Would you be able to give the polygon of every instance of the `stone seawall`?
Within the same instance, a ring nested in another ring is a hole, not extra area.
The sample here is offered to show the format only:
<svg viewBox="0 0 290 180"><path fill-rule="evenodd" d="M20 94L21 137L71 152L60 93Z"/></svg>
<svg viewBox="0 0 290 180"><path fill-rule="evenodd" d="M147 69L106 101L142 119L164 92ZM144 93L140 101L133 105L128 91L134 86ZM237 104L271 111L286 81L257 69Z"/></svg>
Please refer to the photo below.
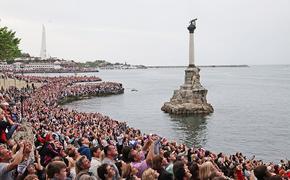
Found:
<svg viewBox="0 0 290 180"><path fill-rule="evenodd" d="M58 102L59 105L64 105L72 102L86 99L90 99L96 97L102 97L107 96L120 94L124 93L124 89L121 89L121 90L117 92L103 93L98 93L90 95L86 95L74 96L67 96L63 98L61 98Z"/></svg>

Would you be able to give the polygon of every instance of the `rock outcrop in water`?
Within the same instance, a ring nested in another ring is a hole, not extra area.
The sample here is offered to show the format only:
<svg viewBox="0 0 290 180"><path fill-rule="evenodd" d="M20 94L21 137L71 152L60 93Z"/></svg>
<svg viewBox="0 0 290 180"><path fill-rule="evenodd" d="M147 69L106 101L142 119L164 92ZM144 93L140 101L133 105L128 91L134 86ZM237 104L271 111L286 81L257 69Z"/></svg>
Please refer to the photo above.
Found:
<svg viewBox="0 0 290 180"><path fill-rule="evenodd" d="M200 81L199 68L195 66L189 66L185 71L185 83L181 86L179 90L175 90L173 96L170 101L171 102L165 102L161 109L162 110L167 113L178 115L201 114L208 114L213 112L214 110L211 104L207 103L206 97L207 93L207 89L206 89L201 85Z"/></svg>

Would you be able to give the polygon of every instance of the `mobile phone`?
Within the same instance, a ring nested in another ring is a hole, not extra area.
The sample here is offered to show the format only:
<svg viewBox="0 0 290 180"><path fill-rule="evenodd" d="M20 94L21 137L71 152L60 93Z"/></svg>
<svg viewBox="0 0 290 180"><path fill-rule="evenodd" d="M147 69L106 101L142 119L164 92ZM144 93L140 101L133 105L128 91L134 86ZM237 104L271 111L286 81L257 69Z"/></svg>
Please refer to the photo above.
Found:
<svg viewBox="0 0 290 180"><path fill-rule="evenodd" d="M161 146L161 138L158 138L154 143L154 153L155 155L159 155L160 150Z"/></svg>

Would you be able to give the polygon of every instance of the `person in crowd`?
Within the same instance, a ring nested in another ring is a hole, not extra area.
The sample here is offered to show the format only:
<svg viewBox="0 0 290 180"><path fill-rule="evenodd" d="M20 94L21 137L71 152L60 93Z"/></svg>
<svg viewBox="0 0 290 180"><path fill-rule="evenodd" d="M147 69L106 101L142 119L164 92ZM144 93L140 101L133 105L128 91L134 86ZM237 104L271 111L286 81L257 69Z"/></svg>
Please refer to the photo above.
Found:
<svg viewBox="0 0 290 180"><path fill-rule="evenodd" d="M106 163L102 164L101 166L99 166L97 170L98 176L101 180L114 180L116 176L115 175L116 171L115 171L114 167Z"/></svg>
<svg viewBox="0 0 290 180"><path fill-rule="evenodd" d="M9 104L6 102L1 102L0 105L0 143L5 143L10 139L17 128L18 128L19 124L14 122L11 118L9 110Z"/></svg>
<svg viewBox="0 0 290 180"><path fill-rule="evenodd" d="M218 170L217 169L211 161L207 161L202 164L201 165L199 168L199 176L200 180L206 180L212 178L219 177L223 177L223 173Z"/></svg>
<svg viewBox="0 0 290 180"><path fill-rule="evenodd" d="M61 161L53 161L51 162L47 165L46 170L47 178L50 180L66 180L67 178L67 167L65 163Z"/></svg>
<svg viewBox="0 0 290 180"><path fill-rule="evenodd" d="M25 180L40 180L37 175L33 174L31 174L27 175L24 179Z"/></svg>
<svg viewBox="0 0 290 180"><path fill-rule="evenodd" d="M133 147L131 150L129 156L130 161L131 159L131 165L138 170L137 177L141 178L144 171L149 168L151 163L154 156L154 148L156 147L156 143L157 139L154 143L150 136L148 139L144 146L143 146L142 150L135 150ZM148 151L146 158L145 157L145 153ZM158 151L159 153L159 148Z"/></svg>
<svg viewBox="0 0 290 180"><path fill-rule="evenodd" d="M95 179L97 179L96 176L95 178L91 172L89 172L90 166L91 168L91 163L86 156L83 155L83 156L76 161L76 176L75 180L80 180L80 178L84 175L88 175Z"/></svg>
<svg viewBox="0 0 290 180"><path fill-rule="evenodd" d="M245 176L244 176L242 164L240 164L236 166L235 175L236 179L239 180L245 180Z"/></svg>
<svg viewBox="0 0 290 180"><path fill-rule="evenodd" d="M102 164L108 164L114 168L115 173L113 179L116 180L120 179L120 174L118 169L116 165L115 166L116 161L115 158L117 157L118 153L116 147L113 145L109 145L105 147L104 148L104 154L105 156L102 162Z"/></svg>
<svg viewBox="0 0 290 180"><path fill-rule="evenodd" d="M254 170L254 174L257 179L258 180L265 180L271 176L270 172L268 170L266 165L261 165L257 166Z"/></svg>
<svg viewBox="0 0 290 180"><path fill-rule="evenodd" d="M76 175L76 171L75 164L76 166L76 161L82 157L78 151L73 145L69 145L66 149L65 151L67 155L66 158L68 161L68 165L69 163L68 168L70 173L69 173L72 178L73 179L74 179Z"/></svg>
<svg viewBox="0 0 290 180"><path fill-rule="evenodd" d="M22 162L18 164L17 170L18 176L23 176L25 172L26 171L29 164L33 164L34 162L33 156L32 153L33 149L32 151L32 145L29 141L25 141L24 144L23 157Z"/></svg>
<svg viewBox="0 0 290 180"><path fill-rule="evenodd" d="M199 176L199 165L194 161L192 162L191 163L189 167L189 170L192 176L191 176L190 180L199 180L200 179Z"/></svg>
<svg viewBox="0 0 290 180"><path fill-rule="evenodd" d="M163 166L164 166L163 162L164 162L162 157L159 155L158 155L154 157L152 163L152 169L156 170L159 173L158 180L172 180L173 178L172 174L171 174L165 170Z"/></svg>
<svg viewBox="0 0 290 180"><path fill-rule="evenodd" d="M18 166L22 160L23 156L24 146L24 142L20 142L19 145L20 148L14 156L12 159L12 152L6 148L2 146L0 146L0 179L7 180L13 180L15 177L14 173L13 175L13 170L15 170Z"/></svg>
<svg viewBox="0 0 290 180"><path fill-rule="evenodd" d="M151 169L153 168L148 168L147 171L146 169L142 175L142 180L158 180L159 173L155 170Z"/></svg>
<svg viewBox="0 0 290 180"><path fill-rule="evenodd" d="M80 155L84 155L91 161L92 158L90 148L89 149L90 141L89 142L88 138L84 137L81 137L79 140L79 142L80 148L78 150L80 154Z"/></svg>
<svg viewBox="0 0 290 180"><path fill-rule="evenodd" d="M62 147L57 140L54 140L51 134L47 136L47 142L45 143L40 151L40 154L42 158L41 161L41 163L45 166L50 162L51 162L52 159L57 156L61 156L61 153Z"/></svg>
<svg viewBox="0 0 290 180"><path fill-rule="evenodd" d="M176 161L174 164L173 168L174 178L176 180L189 180L191 176L190 172L187 165L185 164L183 163L185 162L180 161Z"/></svg>
<svg viewBox="0 0 290 180"><path fill-rule="evenodd" d="M170 151L166 151L164 154L165 158L167 158L168 166L166 167L166 171L173 175L173 167L174 163L176 160L176 155L175 151L171 152Z"/></svg>
<svg viewBox="0 0 290 180"><path fill-rule="evenodd" d="M98 146L94 146L96 147L93 147L90 149L92 156L90 171L91 172L97 177L97 171L98 167L102 164L101 156L102 152L100 147Z"/></svg>
<svg viewBox="0 0 290 180"><path fill-rule="evenodd" d="M40 161L40 156L37 150L35 150L34 159L35 159L34 161L31 154L32 146L30 142L25 143L24 154L22 162L19 164L17 169L18 173L18 178L16 179L22 179L29 175L38 175L36 176L40 179L44 179L45 178L45 174L44 169L41 164Z"/></svg>
<svg viewBox="0 0 290 180"><path fill-rule="evenodd" d="M125 162L121 160L116 163L116 165L119 171L121 178L121 179L132 180L139 180L141 179L137 177L138 170L136 168L132 167L133 166L129 163L125 163Z"/></svg>

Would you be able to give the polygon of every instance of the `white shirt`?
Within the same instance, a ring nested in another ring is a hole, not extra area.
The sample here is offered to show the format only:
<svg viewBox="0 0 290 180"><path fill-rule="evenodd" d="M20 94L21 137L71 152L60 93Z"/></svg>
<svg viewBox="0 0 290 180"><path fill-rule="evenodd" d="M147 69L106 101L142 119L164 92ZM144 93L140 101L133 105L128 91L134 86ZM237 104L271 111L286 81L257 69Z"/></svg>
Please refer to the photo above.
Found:
<svg viewBox="0 0 290 180"><path fill-rule="evenodd" d="M91 164L91 168L90 166L89 172L91 172L95 175L94 176L98 178L97 170L100 165L102 164L100 159L95 157L92 157Z"/></svg>

